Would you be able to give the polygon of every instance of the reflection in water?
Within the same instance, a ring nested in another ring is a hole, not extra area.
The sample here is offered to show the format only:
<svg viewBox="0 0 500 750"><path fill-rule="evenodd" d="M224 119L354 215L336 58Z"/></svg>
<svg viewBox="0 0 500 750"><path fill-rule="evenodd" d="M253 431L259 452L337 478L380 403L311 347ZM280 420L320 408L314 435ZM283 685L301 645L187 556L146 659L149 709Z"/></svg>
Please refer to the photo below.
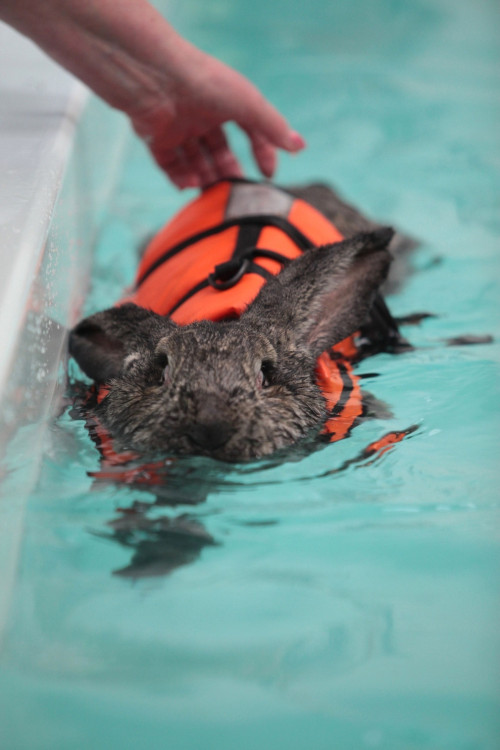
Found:
<svg viewBox="0 0 500 750"><path fill-rule="evenodd" d="M219 544L207 531L202 523L190 514L184 513L175 517L163 516L148 517L160 507L175 507L181 504L197 505L203 502L210 493L237 487L243 489L248 485L229 479L232 468L210 459L185 458L177 461L169 460L151 465L120 466L115 468L114 475L108 468L101 472L92 473L95 482L113 482L151 491L156 499L150 502L134 501L130 507L118 509L119 517L107 522L112 531L97 534L134 551L129 564L113 573L124 577L139 578L170 574L177 568L195 561L206 546L215 546ZM370 465L377 459L393 448L396 443L411 435L418 429L414 424L406 430L389 432L367 446L357 455L343 462L339 466L321 474L299 477L297 481L306 482L344 472L353 465ZM277 467L276 460L251 465L238 470L240 475ZM259 481L260 486L282 484L278 479L265 482ZM299 458L295 450L295 459Z"/></svg>
<svg viewBox="0 0 500 750"><path fill-rule="evenodd" d="M205 546L213 546L217 544L201 523L192 518L187 514L182 514L174 518L162 517L153 519L147 518L148 503L136 502L128 509L120 509L120 516L107 524L113 529L110 533L101 533L100 536L107 538L133 550L133 554L129 565L113 572L117 575L132 578L166 575L181 566L195 561Z"/></svg>

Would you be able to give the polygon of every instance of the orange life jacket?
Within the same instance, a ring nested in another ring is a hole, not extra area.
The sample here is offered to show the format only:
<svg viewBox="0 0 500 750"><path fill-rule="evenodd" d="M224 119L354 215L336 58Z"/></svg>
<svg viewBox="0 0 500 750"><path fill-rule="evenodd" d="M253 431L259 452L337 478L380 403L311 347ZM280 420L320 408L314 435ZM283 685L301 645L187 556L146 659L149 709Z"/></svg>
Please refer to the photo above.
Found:
<svg viewBox="0 0 500 750"><path fill-rule="evenodd" d="M219 320L238 317L254 299L270 274L278 274L283 265L275 254L290 260L296 258L308 247L340 241L344 238L336 227L312 206L270 186L242 181L222 181L211 187L177 214L150 242L140 263L134 292L120 303L129 301L163 315L169 314L180 326L201 319ZM319 356L316 366L316 379L326 401L329 415L323 430L329 441L336 441L346 436L362 413L361 389L351 363L358 352L352 335ZM163 461L138 466L130 465L138 456L132 452L117 454L111 437L95 416L87 423L92 436L99 448L102 458L100 471L90 473L97 480L150 485L161 484L165 479ZM389 432L331 472L336 473L355 463L384 454L395 444L414 432L416 425L405 430ZM87 399L101 402L110 390L107 385L91 388Z"/></svg>
<svg viewBox="0 0 500 750"><path fill-rule="evenodd" d="M135 289L123 302L132 302L162 315L168 315L177 323L181 325L204 319L215 321L239 317L254 299L268 278L280 272L284 262L297 258L308 248L341 241L344 237L327 218L310 204L270 185L239 180L217 182L183 209L160 230L148 244L139 266ZM362 412L361 391L350 362L357 352L352 335L321 355L317 360L316 375L318 384L325 398L330 416L323 430L332 441L345 437Z"/></svg>

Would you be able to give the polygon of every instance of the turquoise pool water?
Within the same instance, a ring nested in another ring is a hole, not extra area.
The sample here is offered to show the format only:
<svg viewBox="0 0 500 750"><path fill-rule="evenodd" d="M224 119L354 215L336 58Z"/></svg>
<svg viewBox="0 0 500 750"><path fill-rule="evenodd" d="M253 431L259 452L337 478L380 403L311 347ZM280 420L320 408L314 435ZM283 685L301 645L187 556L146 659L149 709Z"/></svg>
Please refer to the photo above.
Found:
<svg viewBox="0 0 500 750"><path fill-rule="evenodd" d="M299 157L282 157L279 181L329 180L365 212L402 228L422 243L412 259L414 273L388 303L397 316L426 309L438 316L404 330L416 348L403 356L380 355L361 364L365 388L392 407L393 418L365 422L349 438L294 463L225 472L209 463L186 462L171 481L168 500L178 505L149 507L155 497L147 490L94 481L87 473L99 470L99 457L83 425L66 411L52 427L38 487L29 501L16 585L0 659L0 745L7 750L144 748L338 750L491 750L500 746L500 572L498 464L500 321L498 301L500 220L497 206L500 189L500 13L494 0L375 0L231 3L227 0L187 0L173 9L172 22L193 41L251 76L309 140L309 149ZM187 199L164 182L140 145L131 138L101 231L87 313L112 303L133 277L136 246ZM418 430L381 457L335 471L386 432L418 424ZM493 334L490 345L447 347L443 340L464 334ZM141 531L123 527L132 506L143 520ZM234 141L252 175L243 137Z"/></svg>

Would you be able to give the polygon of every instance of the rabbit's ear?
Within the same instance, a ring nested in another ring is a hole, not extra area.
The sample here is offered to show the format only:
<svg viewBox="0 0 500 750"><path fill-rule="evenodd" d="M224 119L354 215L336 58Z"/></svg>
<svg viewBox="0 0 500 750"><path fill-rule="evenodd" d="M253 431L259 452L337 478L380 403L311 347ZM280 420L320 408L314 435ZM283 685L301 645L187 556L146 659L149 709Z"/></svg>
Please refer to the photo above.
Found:
<svg viewBox="0 0 500 750"><path fill-rule="evenodd" d="M254 325L264 326L268 335L287 346L305 346L315 356L351 334L365 322L375 294L387 275L391 257L387 249L393 234L393 229L385 228L371 232L359 234L345 241L306 252L298 259L294 261L264 287L245 315L246 319Z"/></svg>
<svg viewBox="0 0 500 750"><path fill-rule="evenodd" d="M127 304L100 312L81 321L70 333L69 348L71 354L85 373L96 381L103 382L120 374L124 360L130 354L147 346L150 341L152 345L164 335L166 326L175 324L156 314L132 304Z"/></svg>

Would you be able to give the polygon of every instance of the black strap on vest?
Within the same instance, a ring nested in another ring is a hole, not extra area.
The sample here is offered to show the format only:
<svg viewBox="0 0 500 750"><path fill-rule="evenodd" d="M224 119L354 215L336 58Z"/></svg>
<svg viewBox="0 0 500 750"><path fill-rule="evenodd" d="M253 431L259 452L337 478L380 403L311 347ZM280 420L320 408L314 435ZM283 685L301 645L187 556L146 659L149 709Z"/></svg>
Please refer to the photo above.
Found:
<svg viewBox="0 0 500 750"><path fill-rule="evenodd" d="M256 215L227 220L215 226L193 235L172 247L162 254L149 268L145 270L139 278L137 283L138 287L155 271L164 263L179 252L189 246L208 237L221 233L227 229L236 226L240 227L240 235L244 229L257 231L257 237L265 226L276 227L282 231L302 250L313 248L313 243L298 229L289 221L282 217L271 215Z"/></svg>
<svg viewBox="0 0 500 750"><path fill-rule="evenodd" d="M285 265L290 259L274 251L254 247L250 247L239 252L238 256L233 255L230 260L215 267L214 271L205 279L198 283L177 302L165 315L170 316L190 298L203 289L209 286L219 291L227 290L237 284L246 273L254 273L260 275L267 281L274 277L271 273L253 261L254 258L260 257L269 258Z"/></svg>

